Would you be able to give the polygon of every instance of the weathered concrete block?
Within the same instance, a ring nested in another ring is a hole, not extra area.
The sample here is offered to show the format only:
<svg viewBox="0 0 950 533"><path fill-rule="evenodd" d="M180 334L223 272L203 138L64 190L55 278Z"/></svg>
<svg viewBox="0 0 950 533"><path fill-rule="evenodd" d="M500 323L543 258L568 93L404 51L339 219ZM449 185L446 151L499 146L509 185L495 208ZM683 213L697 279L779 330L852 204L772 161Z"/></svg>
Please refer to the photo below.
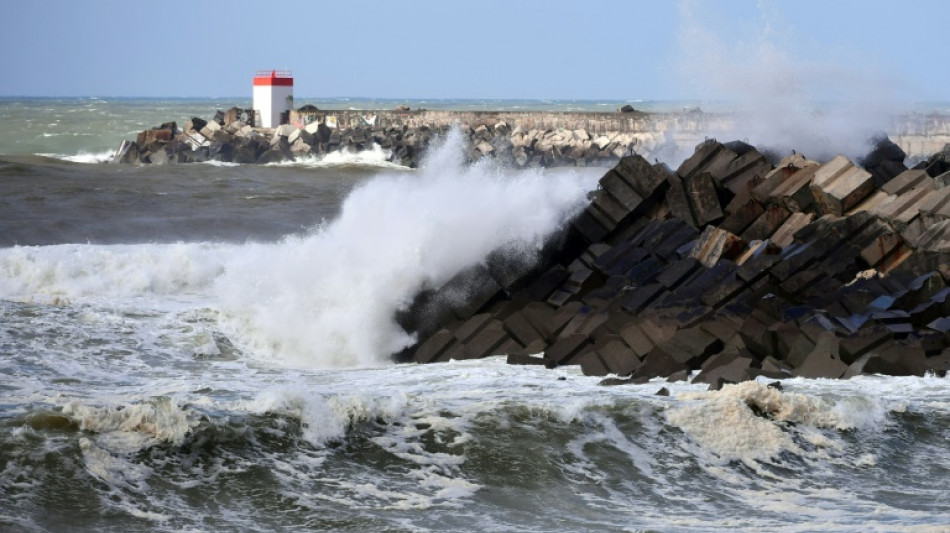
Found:
<svg viewBox="0 0 950 533"><path fill-rule="evenodd" d="M642 364L638 367L634 373L634 377L649 378L662 377L666 377L682 371L688 371L689 367L684 363L680 362L675 359L666 351L661 346L653 350L643 359Z"/></svg>
<svg viewBox="0 0 950 533"><path fill-rule="evenodd" d="M848 369L848 365L841 361L838 351L838 343L833 334L828 333L819 338L814 348L793 371L795 376L810 378L823 378L836 379L841 377Z"/></svg>
<svg viewBox="0 0 950 533"><path fill-rule="evenodd" d="M636 313L641 311L659 298L665 290L663 286L657 283L652 283L636 289L622 299L622 308L632 313Z"/></svg>
<svg viewBox="0 0 950 533"><path fill-rule="evenodd" d="M590 340L587 335L579 334L572 334L560 338L545 351L545 357L549 358L559 365L571 364L571 359L583 352L589 350L591 346Z"/></svg>
<svg viewBox="0 0 950 533"><path fill-rule="evenodd" d="M795 234L801 229L810 223L814 218L814 214L808 213L792 213L785 221L772 235L770 241L779 247L784 248L792 244Z"/></svg>
<svg viewBox="0 0 950 533"><path fill-rule="evenodd" d="M466 342L463 349L467 358L482 358L494 355L500 355L507 351L502 347L510 338L504 330L500 321L492 319Z"/></svg>
<svg viewBox="0 0 950 533"><path fill-rule="evenodd" d="M844 156L839 155L818 168L815 172L811 187L816 204L822 213L830 213L838 215L842 215L856 205L874 190L874 181L871 174L865 170L855 166Z"/></svg>
<svg viewBox="0 0 950 533"><path fill-rule="evenodd" d="M763 214L765 210L759 202L753 199L752 198L740 205L735 207L730 214L719 226L719 228L737 235L741 234L744 231L757 219Z"/></svg>
<svg viewBox="0 0 950 533"><path fill-rule="evenodd" d="M623 157L614 169L643 199L652 198L654 194L660 192L664 187L666 175L660 172L658 168L649 164L644 158L638 155Z"/></svg>
<svg viewBox="0 0 950 533"><path fill-rule="evenodd" d="M716 357L715 363L703 368L703 370L693 379L693 383L708 383L713 384L722 381L736 383L750 379L750 372L753 359L750 357L745 357L741 356L737 353L720 353Z"/></svg>
<svg viewBox="0 0 950 533"><path fill-rule="evenodd" d="M935 180L928 175L925 170L919 169L912 169L904 171L882 186L880 190L890 195L901 195L913 189L936 190Z"/></svg>
<svg viewBox="0 0 950 533"><path fill-rule="evenodd" d="M755 199L764 203L770 198L780 201L791 211L804 211L810 208L814 201L810 186L819 165L809 165L797 171L770 189L763 184L753 190L752 194Z"/></svg>
<svg viewBox="0 0 950 533"><path fill-rule="evenodd" d="M571 360L571 364L575 364L580 365L582 373L587 376L605 376L611 373L607 365L596 351L587 351L578 355Z"/></svg>
<svg viewBox="0 0 950 533"><path fill-rule="evenodd" d="M687 256L697 260L706 267L712 267L721 259L732 259L736 258L744 246L742 239L728 232L713 226L708 226L703 232Z"/></svg>
<svg viewBox="0 0 950 533"><path fill-rule="evenodd" d="M686 178L683 183L684 191L689 203L693 222L698 228L720 220L724 216L719 199L720 194L717 188L717 183L712 175L707 172L703 172Z"/></svg>
<svg viewBox="0 0 950 533"><path fill-rule="evenodd" d="M595 349L609 372L621 376L631 375L641 364L641 360L632 349L620 340L609 340L607 343L595 345Z"/></svg>
<svg viewBox="0 0 950 533"><path fill-rule="evenodd" d="M772 204L741 234L741 238L747 242L755 240L762 240L769 239L782 225L787 220L791 214L785 207L778 205Z"/></svg>
<svg viewBox="0 0 950 533"><path fill-rule="evenodd" d="M692 257L687 257L671 264L656 276L656 281L668 289L672 290L679 286L680 284L694 274L698 272L702 265L698 260Z"/></svg>
<svg viewBox="0 0 950 533"><path fill-rule="evenodd" d="M892 344L880 349L875 349L862 356L849 367L844 377L848 378L861 374L882 374L894 376L923 376L929 369L928 361L921 346Z"/></svg>
<svg viewBox="0 0 950 533"><path fill-rule="evenodd" d="M445 353L457 342L455 337L451 332L446 329L441 329L420 344L416 349L414 355L414 360L419 363L428 363L436 360Z"/></svg>
<svg viewBox="0 0 950 533"><path fill-rule="evenodd" d="M600 179L600 186L614 197L621 204L629 211L636 209L643 201L643 197L637 192L633 185L629 183L615 169L611 169Z"/></svg>
<svg viewBox="0 0 950 533"><path fill-rule="evenodd" d="M519 354L508 354L506 360L507 364L512 365L540 365L545 366L551 361L548 359L531 355Z"/></svg>
<svg viewBox="0 0 950 533"><path fill-rule="evenodd" d="M656 347L655 343L640 326L637 322L631 322L621 329L620 334L622 339L634 352L640 359Z"/></svg>

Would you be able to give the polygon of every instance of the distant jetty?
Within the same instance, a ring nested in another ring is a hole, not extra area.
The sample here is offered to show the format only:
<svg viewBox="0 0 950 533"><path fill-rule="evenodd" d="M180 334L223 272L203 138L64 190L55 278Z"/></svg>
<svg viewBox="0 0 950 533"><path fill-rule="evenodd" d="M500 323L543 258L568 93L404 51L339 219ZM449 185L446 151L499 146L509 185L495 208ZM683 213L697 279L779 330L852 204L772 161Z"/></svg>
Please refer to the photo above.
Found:
<svg viewBox="0 0 950 533"><path fill-rule="evenodd" d="M362 151L377 145L388 151L390 161L410 167L417 166L421 154L433 140L442 136L453 126L459 127L467 141L467 157L471 162L484 157L498 158L515 167L592 166L609 166L630 155L637 154L649 160L667 160L689 152L713 132L730 131L732 118L728 115L711 114L695 109L672 113L643 113L628 107L616 112L540 112L439 111L400 109L386 111L320 110L310 105L289 113L289 123L275 128L254 127L255 110L235 108L218 112L209 120L194 117L180 126L173 121L139 133L135 140L124 141L113 158L113 162L136 164L165 164L216 161L246 164L266 164L321 156L341 150ZM886 134L912 158L923 157L939 150L950 141L950 116L915 115L894 120Z"/></svg>

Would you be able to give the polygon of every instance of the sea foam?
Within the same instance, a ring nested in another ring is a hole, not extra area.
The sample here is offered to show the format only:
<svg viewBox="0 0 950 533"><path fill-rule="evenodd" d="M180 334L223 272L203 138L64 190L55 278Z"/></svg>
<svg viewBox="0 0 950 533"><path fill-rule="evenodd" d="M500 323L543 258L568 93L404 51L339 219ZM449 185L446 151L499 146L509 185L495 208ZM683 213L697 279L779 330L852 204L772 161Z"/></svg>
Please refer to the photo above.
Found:
<svg viewBox="0 0 950 533"><path fill-rule="evenodd" d="M457 273L484 260L491 251L504 247L529 256L539 251L546 237L586 203L586 192L594 186L596 174L563 172L547 174L537 171L512 171L485 165L464 166L461 132L453 130L416 173L384 173L354 190L345 201L339 218L307 235L290 236L278 244L248 244L217 281L218 299L229 320L226 327L248 350L285 363L318 367L374 365L414 341L392 318L422 289L439 287Z"/></svg>

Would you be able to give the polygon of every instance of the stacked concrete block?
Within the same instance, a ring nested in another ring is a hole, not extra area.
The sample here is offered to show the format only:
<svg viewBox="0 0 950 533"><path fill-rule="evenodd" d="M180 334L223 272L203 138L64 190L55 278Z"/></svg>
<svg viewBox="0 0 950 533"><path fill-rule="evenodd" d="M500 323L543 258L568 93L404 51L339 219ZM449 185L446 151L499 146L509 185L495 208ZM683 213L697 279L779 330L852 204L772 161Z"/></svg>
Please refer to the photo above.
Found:
<svg viewBox="0 0 950 533"><path fill-rule="evenodd" d="M866 373L921 375L926 372L945 373L950 366L950 221L944 189L924 169L900 170L896 163L874 176L840 156L821 165L793 155L778 169L760 168L761 154L741 143L726 145L706 140L675 173L631 155L605 174L587 209L557 239L559 245L550 262L534 269L516 284L495 284L489 294L475 295L465 314L454 309L403 357L420 362L507 354L512 364L577 365L588 375L617 375L604 383L641 383L653 378L692 379L714 387L759 376L845 378Z"/></svg>

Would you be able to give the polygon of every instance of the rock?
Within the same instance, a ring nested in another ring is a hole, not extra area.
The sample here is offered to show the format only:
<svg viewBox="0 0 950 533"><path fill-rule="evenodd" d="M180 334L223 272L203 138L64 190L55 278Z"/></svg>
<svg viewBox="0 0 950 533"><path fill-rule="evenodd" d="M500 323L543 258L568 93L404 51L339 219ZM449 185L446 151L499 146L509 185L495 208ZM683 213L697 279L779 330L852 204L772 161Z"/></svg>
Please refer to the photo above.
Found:
<svg viewBox="0 0 950 533"><path fill-rule="evenodd" d="M632 113L636 112L636 108L635 110L631 105L628 104L621 106L620 111L622 113Z"/></svg>

